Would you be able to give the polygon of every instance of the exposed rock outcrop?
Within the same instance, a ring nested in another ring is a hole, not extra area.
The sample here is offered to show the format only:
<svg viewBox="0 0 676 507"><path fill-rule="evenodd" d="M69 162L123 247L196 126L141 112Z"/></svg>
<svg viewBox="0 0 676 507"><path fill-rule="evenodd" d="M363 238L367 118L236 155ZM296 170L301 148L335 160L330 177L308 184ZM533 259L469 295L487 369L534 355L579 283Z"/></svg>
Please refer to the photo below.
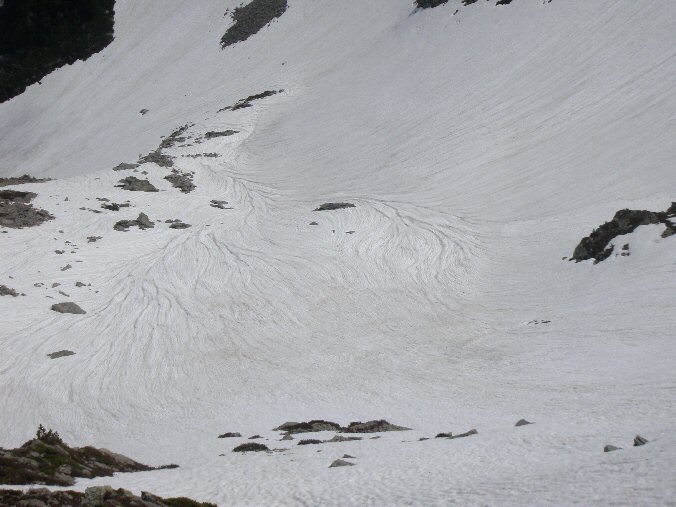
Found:
<svg viewBox="0 0 676 507"><path fill-rule="evenodd" d="M60 486L69 486L74 484L76 478L88 478L110 476L117 472L132 472L153 470L153 468L142 464L124 456L106 450L92 447L72 448L65 444L56 432L46 431L40 426L36 438L27 442L17 449L0 449L0 483L15 485L42 484Z"/></svg>
<svg viewBox="0 0 676 507"><path fill-rule="evenodd" d="M218 438L233 438L242 437L241 433L237 432L227 432L218 436Z"/></svg>
<svg viewBox="0 0 676 507"><path fill-rule="evenodd" d="M142 230L154 227L154 222L151 221L145 213L140 213L136 220L126 220L118 221L114 226L114 230L126 232L131 227L137 227Z"/></svg>
<svg viewBox="0 0 676 507"><path fill-rule="evenodd" d="M36 226L54 218L50 213L44 210L33 207L30 203L37 195L37 193L13 190L2 190L0 193L0 227L16 228L20 228Z"/></svg>
<svg viewBox="0 0 676 507"><path fill-rule="evenodd" d="M139 507L217 507L211 503L201 503L184 497L174 498L163 498L147 492L142 492L140 497L123 488L115 489L109 486L94 486L86 489L84 493L73 491L51 491L45 488L30 489L24 492L19 490L0 490L0 506L53 507L110 507L114 506Z"/></svg>
<svg viewBox="0 0 676 507"><path fill-rule="evenodd" d="M372 420L374 421L362 422L353 422L341 431L348 433L369 433L395 431L406 431L412 429L392 424L385 420Z"/></svg>
<svg viewBox="0 0 676 507"><path fill-rule="evenodd" d="M353 208L356 206L352 203L338 202L333 203L326 203L322 204L317 208L312 211L327 211L340 209L347 208Z"/></svg>
<svg viewBox="0 0 676 507"><path fill-rule="evenodd" d="M15 290L4 285L0 285L0 296L7 296L18 297L19 293Z"/></svg>
<svg viewBox="0 0 676 507"><path fill-rule="evenodd" d="M329 468L340 467L350 466L354 466L354 463L349 462L342 459L338 459L334 461L329 465Z"/></svg>
<svg viewBox="0 0 676 507"><path fill-rule="evenodd" d="M269 451L269 449L266 445L253 442L249 442L240 445L234 448L232 452L256 452Z"/></svg>
<svg viewBox="0 0 676 507"><path fill-rule="evenodd" d="M75 352L68 350L63 350L55 352L46 355L52 359L56 359L73 355L75 355Z"/></svg>
<svg viewBox="0 0 676 507"><path fill-rule="evenodd" d="M39 183L49 181L52 179L48 178L37 178L26 174L18 177L0 177L0 187L12 185L22 184L29 183Z"/></svg>
<svg viewBox="0 0 676 507"><path fill-rule="evenodd" d="M607 259L613 252L614 246L610 244L613 239L619 236L631 233L642 225L657 224L664 224L666 228L661 237L668 237L676 232L676 224L672 219L676 218L676 201L665 212L655 212L644 210L634 210L626 209L618 211L614 216L612 220L601 225L588 236L582 239L575 249L570 260L577 262L592 259L597 263Z"/></svg>
<svg viewBox="0 0 676 507"><path fill-rule="evenodd" d="M71 302L61 302L51 306L51 310L59 313L68 314L86 314L87 312L85 311L75 303Z"/></svg>
<svg viewBox="0 0 676 507"><path fill-rule="evenodd" d="M224 48L246 40L257 33L269 23L283 14L287 8L287 0L253 0L246 5L235 8L232 13L233 24L230 26L221 39L221 46Z"/></svg>
<svg viewBox="0 0 676 507"><path fill-rule="evenodd" d="M304 433L326 431L339 431L342 429L340 425L334 422L322 420L313 420L306 422L287 422L274 429L274 431L283 431L289 434L300 433Z"/></svg>
<svg viewBox="0 0 676 507"><path fill-rule="evenodd" d="M135 177L136 176L129 176L119 181L120 184L115 186L124 190L133 191L154 192L158 192L159 190L147 180L143 180Z"/></svg>
<svg viewBox="0 0 676 507"><path fill-rule="evenodd" d="M222 108L218 112L228 111L229 110L234 111L250 107L252 107L252 102L283 92L285 90L282 89L278 90L269 90L256 94L252 95L240 100L233 105Z"/></svg>
<svg viewBox="0 0 676 507"><path fill-rule="evenodd" d="M167 180L171 183L174 188L178 188L181 192L186 193L190 192L196 188L192 180L192 175L187 173L182 173L174 169L171 173L163 178Z"/></svg>

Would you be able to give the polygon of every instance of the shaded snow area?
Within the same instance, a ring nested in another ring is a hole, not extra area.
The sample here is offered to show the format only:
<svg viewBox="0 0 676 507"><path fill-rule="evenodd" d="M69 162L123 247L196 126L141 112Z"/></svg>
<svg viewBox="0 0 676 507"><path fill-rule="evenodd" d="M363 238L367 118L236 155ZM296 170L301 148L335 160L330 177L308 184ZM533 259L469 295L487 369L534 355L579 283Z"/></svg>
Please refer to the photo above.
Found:
<svg viewBox="0 0 676 507"><path fill-rule="evenodd" d="M0 107L0 178L35 176L7 181L2 191L30 192L30 208L46 213L31 226L0 227L0 284L23 297L0 297L0 446L11 449L30 439L39 423L58 431L70 445L110 449L152 467L173 462L180 467L77 480L75 491L99 484L226 505L674 505L676 489L676 236L663 233L676 221L668 212L676 198L676 3L670 0L515 0L507 5L454 0L421 10L410 0L288 0L285 12L245 40L220 48L238 0L117 0L114 41L100 53L55 71ZM626 208L662 214L620 227L599 248L615 247L602 262L567 260L581 240ZM411 430L344 434L350 422L382 420ZM301 435L272 430L287 422L336 421ZM269 451L232 452L247 442L265 445ZM634 447L637 434L648 442Z"/></svg>

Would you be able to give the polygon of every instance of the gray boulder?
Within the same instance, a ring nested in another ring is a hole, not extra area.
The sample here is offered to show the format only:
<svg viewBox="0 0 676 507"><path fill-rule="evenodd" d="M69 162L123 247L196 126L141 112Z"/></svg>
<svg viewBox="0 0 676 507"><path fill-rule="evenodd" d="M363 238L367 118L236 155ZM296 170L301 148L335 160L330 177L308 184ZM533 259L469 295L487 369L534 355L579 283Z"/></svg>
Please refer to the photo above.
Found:
<svg viewBox="0 0 676 507"><path fill-rule="evenodd" d="M51 306L51 310L59 313L80 314L84 314L88 313L76 304L72 302L60 302L62 303L57 303Z"/></svg>
<svg viewBox="0 0 676 507"><path fill-rule="evenodd" d="M68 356L75 355L75 352L68 350L63 350L55 352L46 355L52 359L55 359Z"/></svg>
<svg viewBox="0 0 676 507"><path fill-rule="evenodd" d="M125 190L132 191L155 192L160 191L147 180L142 180L133 176L130 176L118 181L120 184L115 186Z"/></svg>
<svg viewBox="0 0 676 507"><path fill-rule="evenodd" d="M329 468L340 467L350 466L354 466L354 463L349 462L342 459L337 459L330 464Z"/></svg>
<svg viewBox="0 0 676 507"><path fill-rule="evenodd" d="M649 442L648 440L643 437L639 435L636 435L635 439L634 437L633 445L636 446L640 446L644 445Z"/></svg>
<svg viewBox="0 0 676 507"><path fill-rule="evenodd" d="M341 430L346 433L369 433L393 431L408 431L410 428L394 425L385 420L372 420L374 421L362 422L353 422L348 425L348 427Z"/></svg>

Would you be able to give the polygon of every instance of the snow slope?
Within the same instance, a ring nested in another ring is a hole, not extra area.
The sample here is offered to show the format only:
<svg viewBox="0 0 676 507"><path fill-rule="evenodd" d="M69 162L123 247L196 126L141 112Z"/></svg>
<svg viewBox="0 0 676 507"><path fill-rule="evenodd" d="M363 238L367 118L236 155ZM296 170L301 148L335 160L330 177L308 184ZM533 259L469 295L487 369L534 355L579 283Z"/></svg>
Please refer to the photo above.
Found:
<svg viewBox="0 0 676 507"><path fill-rule="evenodd" d="M615 242L629 243L631 255L594 264L565 262L579 240L622 208L663 210L675 199L676 120L676 5L669 1L517 0L505 7L482 1L468 7L454 0L438 8L414 12L410 0L289 0L289 11L253 38L221 51L218 43L229 22L222 15L236 1L117 0L115 41L100 54L56 72L0 107L0 175L48 175L55 181L20 186L38 193L36 204L57 216L42 226L0 234L0 282L28 295L0 298L0 445L12 446L29 439L39 422L58 430L68 443L104 446L150 464L179 463L180 468L77 483L79 489L95 483L235 505L674 505L676 458L675 242L648 225ZM415 430L356 442L307 447L281 441L271 429L285 421L315 418L347 421L384 418ZM163 179L170 171L151 163L124 172L110 169L155 149L163 137L190 121L185 145L166 149L182 172L194 171L195 191L184 195ZM224 430L263 435L281 453L241 455L230 452L238 441L215 439ZM144 172L160 193L129 192L115 187L119 179ZM144 212L157 224L150 230L114 231L112 225ZM284 89L239 111L217 111L253 93ZM76 301L88 314L66 316L49 310L58 301ZM467 439L417 441L443 431L461 432L472 428L480 433ZM313 213L319 203L354 202L355 208ZM344 452L357 457L355 467L328 469ZM100 213L100 197L132 207ZM238 130L237 134L194 143L208 131ZM169 230L167 219L182 219L191 229ZM54 360L45 355L65 348L77 354ZM645 447L630 447L637 432L651 440ZM211 199L228 201L227 210L209 206ZM537 424L513 428L522 416ZM605 443L624 449L604 454Z"/></svg>

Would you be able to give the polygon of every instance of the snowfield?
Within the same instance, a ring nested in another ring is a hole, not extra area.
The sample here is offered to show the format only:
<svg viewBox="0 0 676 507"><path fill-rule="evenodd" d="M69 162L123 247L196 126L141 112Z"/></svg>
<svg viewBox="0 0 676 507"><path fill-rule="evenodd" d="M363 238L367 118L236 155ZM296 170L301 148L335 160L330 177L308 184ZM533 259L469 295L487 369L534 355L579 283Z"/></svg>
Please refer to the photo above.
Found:
<svg viewBox="0 0 676 507"><path fill-rule="evenodd" d="M510 5L452 0L437 8L415 11L411 0L289 0L289 10L254 37L221 50L219 43L238 0L117 0L114 41L101 54L56 71L0 107L0 176L34 175L54 180L6 187L38 193L33 203L56 218L32 229L2 229L0 282L26 296L0 296L0 447L14 447L31 438L39 424L56 429L68 444L105 447L152 466L177 462L180 468L77 481L77 491L98 483L231 505L676 505L676 236L661 238L663 226L647 225L614 240L617 252L628 243L630 256L614 255L599 264L567 262L579 240L623 208L665 210L676 197L676 3L669 0L514 0ZM286 442L272 429L286 421L326 419L340 423L381 418L414 429L351 442L297 446L299 438L331 438L332 433L298 435ZM161 152L173 157L173 169L149 163L116 172L111 168L156 150L163 138L187 123L184 140ZM238 454L231 449L257 433L274 452ZM160 192L132 192L115 186L128 175L149 180ZM191 177L196 189L185 194L164 178L174 169ZM155 224L150 229L113 230L118 220L135 220L142 212ZM220 109L267 90L283 90L236 111ZM51 304L75 301L86 315L51 312ZM454 440L432 438L440 432L460 433L475 428L479 434ZM313 212L321 203L350 202L351 208ZM353 467L327 468L344 454L355 456ZM76 354L51 360L47 355L62 349ZM243 438L217 439L225 431L240 431ZM637 433L650 440L645 446L631 447ZM129 202L117 212L100 205ZM170 229L174 218L192 227ZM237 132L207 139L206 132ZM513 427L523 417L536 424ZM623 449L604 454L606 443Z"/></svg>

